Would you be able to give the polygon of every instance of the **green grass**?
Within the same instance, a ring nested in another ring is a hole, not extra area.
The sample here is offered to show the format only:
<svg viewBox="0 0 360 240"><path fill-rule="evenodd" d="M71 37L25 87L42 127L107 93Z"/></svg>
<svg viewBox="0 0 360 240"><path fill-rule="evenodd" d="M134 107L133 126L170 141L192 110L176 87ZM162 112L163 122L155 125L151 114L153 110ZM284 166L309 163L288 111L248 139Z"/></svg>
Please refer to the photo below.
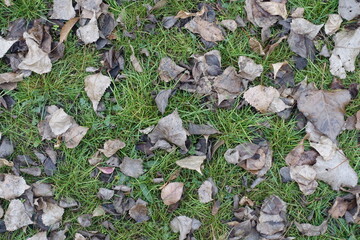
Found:
<svg viewBox="0 0 360 240"><path fill-rule="evenodd" d="M259 206L266 197L272 194L280 196L288 205L289 222L308 222L307 217L313 213L313 218L310 223L319 225L328 216L327 211L336 197L343 193L332 191L327 184L321 183L314 194L303 198L296 183L282 183L278 170L286 165L284 159L288 152L295 147L304 135L304 131L295 131L296 119L284 120L274 115L260 114L249 108L212 111L206 107L199 96L179 91L170 100L165 115L177 109L186 126L190 122L211 124L224 134L217 137L225 142L210 162L206 162L203 177L194 171L183 169L177 180L185 183L185 191L178 209L170 213L160 199L160 185L150 182L160 171L166 179L179 168L174 162L182 157L178 151L170 153L157 151L155 157L148 159L134 148L140 136L139 130L156 123L162 117L157 109L150 92L174 87L175 83L160 83L156 70L162 57L169 56L176 62L187 61L192 54L205 52L199 39L184 29L165 29L158 25L154 36L136 27L136 15L145 23L146 9L141 5L152 1L125 2L123 6L118 6L115 0L109 0L110 10L116 16L123 14L127 30L135 32L137 38L133 40L123 37L121 29L117 28L118 40L112 42L118 47L125 46L127 62L124 73L128 79L114 82L110 90L103 98L106 108L103 119L96 115L84 90L85 67L100 66L101 53L92 45L80 46L72 32L66 42L65 57L56 63L50 73L43 75L34 74L20 83L17 90L6 92L18 102L11 111L3 111L0 115L0 132L16 143L16 150L12 157L22 153L34 157L33 149L41 150L50 145L54 145L55 141L42 141L36 126L44 112L46 106L54 104L61 107L81 125L91 128L78 147L73 150L60 146L61 157L57 173L52 177L44 177L43 181L54 184L56 199L67 196L75 198L82 204L78 213L66 210L63 219L63 225L71 223L67 239L73 239L75 232L82 229L76 219L79 215L90 213L102 202L95 196L99 188L122 184L126 184L134 188L130 196L148 201L151 219L143 224L127 219L115 219L108 215L94 218L92 226L85 229L110 234L111 239L177 239L178 235L170 231L169 223L175 216L184 215L199 219L203 226L193 234L198 239L208 239L226 237L229 229L224 223L232 219L232 199L234 195L247 196ZM242 183L244 177L250 183L257 178L238 167L226 163L223 155L227 149L257 137L256 130L261 130L274 150L274 164L266 175L266 180L248 193ZM118 152L119 157L144 158L146 173L136 180L119 174L112 183L106 184L90 177L93 168L87 161L106 140L118 138L127 143L126 147ZM264 58L251 51L247 43L250 36L260 38L260 31L249 23L247 27L230 34L214 48L221 52L223 68L237 65L237 60L240 55L248 56L264 66L264 74L252 84L272 85L272 80L267 75L273 63L289 60L293 54L285 41L269 56ZM35 19L46 15L52 4L39 0L19 0L9 8L0 3L0 29L6 29L9 22L20 17ZM337 1L294 0L288 3L288 10L298 7L305 7L305 18L316 24L325 23L328 14L337 12ZM319 57L304 70L296 71L295 82L300 82L306 77L320 88L328 89L332 79L327 58ZM322 236L310 238L300 236L294 225L290 226L287 235L301 239L346 239L360 235L359 226L347 224L344 219L330 219L328 231ZM203 181L211 176L220 190L216 198L222 202L220 212L215 216L211 215L211 204L201 204L197 198L197 190ZM339 143L356 172L360 174L360 154L357 143L358 131L346 131L339 136ZM182 1L170 0L167 7L154 11L159 20L164 16L175 15L180 10L193 10L199 1ZM233 19L238 15L245 17L244 0L226 4L217 19ZM24 232L20 230L0 235L0 239L26 239L38 231L29 228ZM144 69L144 74L135 72L129 60L131 43ZM360 101L358 97L347 106L346 117L353 114L359 109ZM358 81L360 75L358 71L350 74L343 82L345 86ZM109 219L115 226L117 231L106 230L100 223ZM141 48L147 48L151 55L148 59L139 55ZM4 62L0 61L1 73L10 70ZM272 126L268 129L260 124L266 121ZM35 182L36 178L26 177L29 183ZM5 208L6 202L0 201Z"/></svg>

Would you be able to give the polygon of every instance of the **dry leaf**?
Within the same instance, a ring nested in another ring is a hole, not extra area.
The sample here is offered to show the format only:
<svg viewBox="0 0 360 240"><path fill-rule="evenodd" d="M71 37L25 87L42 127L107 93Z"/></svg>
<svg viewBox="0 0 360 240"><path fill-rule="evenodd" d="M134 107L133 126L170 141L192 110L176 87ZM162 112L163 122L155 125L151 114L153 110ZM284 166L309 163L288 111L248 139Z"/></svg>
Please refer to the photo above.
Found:
<svg viewBox="0 0 360 240"><path fill-rule="evenodd" d="M118 139L113 139L115 140L108 140L104 143L104 147L103 149L99 149L99 151L103 153L106 157L110 157L116 153L119 150L125 147L126 146L124 142L123 142Z"/></svg>
<svg viewBox="0 0 360 240"><path fill-rule="evenodd" d="M188 151L185 143L187 139L187 133L183 126L182 121L178 114L178 113L176 109L173 113L159 120L158 124L157 124L153 130L148 136L153 144L154 144L160 140L165 140L176 145L182 149L182 150L187 152Z"/></svg>
<svg viewBox="0 0 360 240"><path fill-rule="evenodd" d="M4 221L6 228L7 231L11 231L11 232L28 225L33 224L30 217L29 217L24 205L20 200L16 199L15 200L11 200L7 210L4 217Z"/></svg>
<svg viewBox="0 0 360 240"><path fill-rule="evenodd" d="M88 96L92 102L93 108L96 113L98 106L98 105L106 89L109 87L111 83L111 79L107 76L100 74L102 73L98 73L96 74L90 75L85 78L85 90Z"/></svg>
<svg viewBox="0 0 360 240"><path fill-rule="evenodd" d="M346 19L347 20L351 20L359 16L360 14L360 5L358 1L356 0L339 0L339 2L338 11L342 18Z"/></svg>
<svg viewBox="0 0 360 240"><path fill-rule="evenodd" d="M302 235L309 236L319 236L325 233L327 229L327 221L324 221L321 225L317 226L309 224L301 224L297 222L295 222L295 224L297 228Z"/></svg>
<svg viewBox="0 0 360 240"><path fill-rule="evenodd" d="M351 100L351 96L348 90L338 90L334 91L318 90L310 90L304 92L301 94L297 104L298 108L305 116L319 131L328 136L331 140L335 141L337 136L341 131L345 123L344 117L345 107Z"/></svg>
<svg viewBox="0 0 360 240"><path fill-rule="evenodd" d="M93 210L92 215L92 217L104 216L106 213L103 207L102 206L98 206Z"/></svg>
<svg viewBox="0 0 360 240"><path fill-rule="evenodd" d="M223 20L219 23L223 26L229 30L233 32L236 30L238 26L235 20L227 19L229 20Z"/></svg>
<svg viewBox="0 0 360 240"><path fill-rule="evenodd" d="M256 38L252 37L249 40L249 44L251 49L255 52L262 56L265 56L265 53L263 48L261 44Z"/></svg>
<svg viewBox="0 0 360 240"><path fill-rule="evenodd" d="M97 169L101 171L103 173L109 175L113 173L115 169L115 167L101 167L97 166Z"/></svg>
<svg viewBox="0 0 360 240"><path fill-rule="evenodd" d="M144 201L140 199L138 199L135 205L131 208L130 207L129 213L130 217L134 219L138 223L147 221L151 218L148 215L147 203Z"/></svg>
<svg viewBox="0 0 360 240"><path fill-rule="evenodd" d="M167 90L163 90L158 93L155 99L156 104L159 111L163 114L165 113L165 110L168 104L168 100L171 95L172 91L173 90L169 89Z"/></svg>
<svg viewBox="0 0 360 240"><path fill-rule="evenodd" d="M16 41L17 43L17 40L9 40L5 39L0 36L0 58L2 58L7 52Z"/></svg>
<svg viewBox="0 0 360 240"><path fill-rule="evenodd" d="M13 167L14 165L14 163L7 160L3 158L0 158L0 168L5 167L3 166Z"/></svg>
<svg viewBox="0 0 360 240"><path fill-rule="evenodd" d="M224 40L224 37L222 32L220 28L214 23L213 23L206 21L199 17L194 17L191 21L187 23L184 27L194 33L198 33L205 40L209 42L215 42Z"/></svg>
<svg viewBox="0 0 360 240"><path fill-rule="evenodd" d="M176 161L176 163L177 165L183 168L192 169L190 170L195 170L201 174L202 176L201 167L201 166L203 162L206 158L206 156L192 156Z"/></svg>
<svg viewBox="0 0 360 240"><path fill-rule="evenodd" d="M120 165L120 168L121 172L128 176L132 177L137 178L144 173L143 167L142 163L144 162L140 159L133 159L126 157L125 157Z"/></svg>
<svg viewBox="0 0 360 240"><path fill-rule="evenodd" d="M328 212L331 216L331 217L336 219L340 217L343 217L348 209L348 208L351 203L352 202L347 201L343 198L341 197L337 197L334 203L331 208Z"/></svg>
<svg viewBox="0 0 360 240"><path fill-rule="evenodd" d="M75 17L71 19L66 22L62 28L60 32L60 36L59 43L61 43L65 41L66 41L67 38L70 32L76 23L78 22L79 18L80 17Z"/></svg>
<svg viewBox="0 0 360 240"><path fill-rule="evenodd" d="M325 24L325 32L327 35L331 35L335 33L336 33L337 29L338 31L340 27L343 20L342 19L338 14L330 14L329 13L327 22Z"/></svg>
<svg viewBox="0 0 360 240"><path fill-rule="evenodd" d="M277 16L281 16L284 20L285 19L287 18L287 14L286 5L287 0L283 0L279 2L275 1L257 1L257 4L264 10L270 14L274 16L279 15Z"/></svg>
<svg viewBox="0 0 360 240"><path fill-rule="evenodd" d="M191 218L184 216L177 216L179 217L175 217L170 223L170 226L173 232L178 232L180 233L179 238L179 240L183 240L186 239L187 235L191 232L198 229L201 225L201 223L199 220L192 218Z"/></svg>
<svg viewBox="0 0 360 240"><path fill-rule="evenodd" d="M49 125L52 132L57 136L58 136L64 133L73 125L74 121L73 117L70 116L66 113L64 111L61 107L60 109L56 110L51 116L49 120Z"/></svg>
<svg viewBox="0 0 360 240"><path fill-rule="evenodd" d="M250 58L244 56L240 56L238 60L239 72L240 77L247 79L251 81L260 76L263 71L263 69L262 65L258 64L257 64Z"/></svg>
<svg viewBox="0 0 360 240"><path fill-rule="evenodd" d="M135 55L133 47L130 44L131 52L132 50L132 55L130 56L130 60L135 70L136 71L140 73L144 72L143 71L143 69Z"/></svg>
<svg viewBox="0 0 360 240"><path fill-rule="evenodd" d="M179 11L175 17L176 18L185 19L191 17L199 17L203 15L206 11L206 7L204 6L203 6L200 11L196 12L197 13L192 13L184 11L183 10Z"/></svg>
<svg viewBox="0 0 360 240"><path fill-rule="evenodd" d="M205 135L207 136L215 134L219 134L222 132L220 132L216 129L213 127L209 125L199 124L201 125L190 123L188 129L189 134L192 135Z"/></svg>
<svg viewBox="0 0 360 240"><path fill-rule="evenodd" d="M87 24L78 28L76 32L77 36L85 43L83 44L87 44L95 42L99 39L100 36L96 18L95 13L94 15Z"/></svg>
<svg viewBox="0 0 360 240"><path fill-rule="evenodd" d="M77 221L80 225L80 226L84 227L88 227L92 225L92 220L91 222L92 215L90 214L82 214L84 215L80 215L77 219Z"/></svg>
<svg viewBox="0 0 360 240"><path fill-rule="evenodd" d="M289 107L280 99L280 94L277 89L276 89L272 87L267 87L260 85L256 86L248 89L244 94L244 99L252 106L262 113L273 113L280 112L284 110Z"/></svg>
<svg viewBox="0 0 360 240"><path fill-rule="evenodd" d="M35 197L52 197L54 195L52 187L50 184L43 183L39 182L36 182L32 184L32 190Z"/></svg>
<svg viewBox="0 0 360 240"><path fill-rule="evenodd" d="M19 82L23 80L23 74L21 74L9 72L10 73L1 73L0 76L0 89L7 89L5 86L10 83L11 84L15 84L15 85L14 89L17 85L17 82ZM9 89L9 90L13 90L11 89Z"/></svg>
<svg viewBox="0 0 360 240"><path fill-rule="evenodd" d="M104 188L99 188L98 194L97 195L99 199L106 200L110 200L114 195L114 190L112 190Z"/></svg>
<svg viewBox="0 0 360 240"><path fill-rule="evenodd" d="M40 74L47 73L51 71L52 67L51 61L47 53L42 50L37 42L36 37L33 36L26 32L25 31L23 36L29 49L29 50L22 62L18 65L18 68L24 70L30 70L36 73Z"/></svg>
<svg viewBox="0 0 360 240"><path fill-rule="evenodd" d="M198 190L199 201L202 203L207 203L212 201L218 190L215 184L212 179L207 179L209 180L204 181Z"/></svg>
<svg viewBox="0 0 360 240"><path fill-rule="evenodd" d="M12 0L4 0L4 4L8 7L13 5Z"/></svg>
<svg viewBox="0 0 360 240"><path fill-rule="evenodd" d="M338 77L342 79L346 79L346 71L351 72L355 71L355 61L357 57L360 52L360 27L355 30L349 30L351 31L344 30L336 34L333 39L335 43L335 46L332 52L330 59L330 70L331 74Z"/></svg>
<svg viewBox="0 0 360 240"><path fill-rule="evenodd" d="M306 9L299 7L298 7L292 12L291 17L294 18L303 18L304 10Z"/></svg>
<svg viewBox="0 0 360 240"><path fill-rule="evenodd" d="M161 194L161 198L163 201L165 205L171 205L177 203L181 198L183 192L183 188L184 184L180 182L173 182L168 184L162 189Z"/></svg>
<svg viewBox="0 0 360 240"><path fill-rule="evenodd" d="M31 187L26 184L26 183L23 177L13 175L9 174L1 174L0 177L0 198L7 199L5 200L10 200L18 197L22 195L25 191Z"/></svg>
<svg viewBox="0 0 360 240"><path fill-rule="evenodd" d="M44 232L40 232L36 234L29 238L26 239L28 240L48 240L47 236L47 232L45 230Z"/></svg>
<svg viewBox="0 0 360 240"><path fill-rule="evenodd" d="M301 191L305 194L303 195L309 195L315 192L316 188L317 188L318 184L315 179L316 179L317 173L313 167L308 165L304 165L300 166L290 166L290 173L291 179L297 182Z"/></svg>
<svg viewBox="0 0 360 240"><path fill-rule="evenodd" d="M36 205L37 210L41 210L42 211L41 218L42 223L46 226L50 226L56 223L61 221L64 213L64 209L60 207L56 204L51 202L50 198L46 200L42 198L37 198L34 202L35 207Z"/></svg>
<svg viewBox="0 0 360 240"><path fill-rule="evenodd" d="M167 57L164 58L162 58L159 65L158 70L160 78L163 81L168 82L179 77L181 73L185 72L185 68L178 66L171 58Z"/></svg>
<svg viewBox="0 0 360 240"><path fill-rule="evenodd" d="M63 134L63 139L65 144L67 148L74 148L78 146L80 142L86 134L89 129L88 127L79 126L79 125L75 123Z"/></svg>
<svg viewBox="0 0 360 240"><path fill-rule="evenodd" d="M75 17L75 12L74 8L72 4L72 0L54 0L53 8L53 12L50 18L51 19L57 19L68 20Z"/></svg>

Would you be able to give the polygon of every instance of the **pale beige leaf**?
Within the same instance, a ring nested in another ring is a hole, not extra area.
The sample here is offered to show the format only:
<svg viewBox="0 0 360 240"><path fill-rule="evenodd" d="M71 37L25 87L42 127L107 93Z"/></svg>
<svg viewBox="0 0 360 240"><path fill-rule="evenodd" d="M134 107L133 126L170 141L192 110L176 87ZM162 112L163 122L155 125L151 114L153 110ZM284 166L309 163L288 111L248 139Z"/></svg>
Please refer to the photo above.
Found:
<svg viewBox="0 0 360 240"><path fill-rule="evenodd" d="M138 59L136 58L133 47L130 45L132 53L131 57L130 55L130 60L135 70L136 71L140 73L144 72L143 71L143 69Z"/></svg>
<svg viewBox="0 0 360 240"><path fill-rule="evenodd" d="M280 16L284 19L287 19L286 1L277 2L273 1L263 1L265 2L258 1L259 6L265 10L267 12L274 16L276 15Z"/></svg>
<svg viewBox="0 0 360 240"><path fill-rule="evenodd" d="M213 192L213 185L210 181L206 180L207 181L204 181L198 190L199 200L202 203L207 203L212 201L214 199L212 198Z"/></svg>
<svg viewBox="0 0 360 240"><path fill-rule="evenodd" d="M98 74L93 74L86 77L85 80L85 90L92 103L94 111L97 111L98 105L106 89L110 86L111 82L111 79L107 76L104 75L100 73L96 73Z"/></svg>
<svg viewBox="0 0 360 240"><path fill-rule="evenodd" d="M128 176L132 177L137 178L144 173L143 166L143 161L140 159L132 159L128 157L125 157L120 165L120 168L121 172Z"/></svg>
<svg viewBox="0 0 360 240"><path fill-rule="evenodd" d="M325 32L327 35L331 35L335 33L340 27L343 20L342 19L338 14L330 14L329 13L327 22L325 24Z"/></svg>
<svg viewBox="0 0 360 240"><path fill-rule="evenodd" d="M60 109L56 110L51 116L49 120L49 125L52 132L56 135L60 135L64 133L73 125L74 121L73 117L70 116L66 113L64 111L61 107Z"/></svg>
<svg viewBox="0 0 360 240"><path fill-rule="evenodd" d="M262 56L265 56L265 53L263 48L261 44L256 38L252 37L249 40L249 44L251 49L256 53Z"/></svg>
<svg viewBox="0 0 360 240"><path fill-rule="evenodd" d="M41 232L40 232L36 234L29 238L26 239L28 240L48 240L47 236L47 232L45 231Z"/></svg>
<svg viewBox="0 0 360 240"><path fill-rule="evenodd" d="M0 168L5 166L12 167L14 166L14 163L7 160L3 158L0 158Z"/></svg>
<svg viewBox="0 0 360 240"><path fill-rule="evenodd" d="M173 232L178 232L180 233L179 238L179 240L184 240L190 232L196 230L201 226L201 222L199 220L192 218L191 218L184 216L177 216L170 222L170 226Z"/></svg>
<svg viewBox="0 0 360 240"><path fill-rule="evenodd" d="M206 156L192 156L176 161L176 164L183 168L192 169L190 170L195 170L201 174L202 176L201 167L201 166L203 162L206 158Z"/></svg>
<svg viewBox="0 0 360 240"><path fill-rule="evenodd" d="M225 20L223 20L219 23L223 26L229 30L233 32L237 29L238 26L235 20L229 19Z"/></svg>
<svg viewBox="0 0 360 240"><path fill-rule="evenodd" d="M317 188L318 184L315 179L316 179L317 173L312 166L306 165L303 165L299 166L290 166L290 173L291 179L297 182L301 191L305 194L303 195L309 195L315 192L316 188Z"/></svg>
<svg viewBox="0 0 360 240"><path fill-rule="evenodd" d="M317 226L305 223L301 224L297 222L295 222L295 224L300 233L305 236L318 236L322 235L326 232L327 228L327 221L324 221L321 225Z"/></svg>
<svg viewBox="0 0 360 240"><path fill-rule="evenodd" d="M103 149L99 149L99 151L103 153L106 157L110 157L116 153L119 150L125 147L126 145L126 144L118 139L113 139L115 140L108 140L104 143L104 147Z"/></svg>
<svg viewBox="0 0 360 240"><path fill-rule="evenodd" d="M7 199L5 200L10 200L18 197L22 195L25 191L31 187L26 184L26 183L23 177L9 174L1 174L0 176L2 180L0 182L0 198Z"/></svg>
<svg viewBox="0 0 360 240"><path fill-rule="evenodd" d="M94 15L88 23L84 26L79 27L76 32L77 36L85 43L83 44L87 44L95 42L99 39L100 36L96 18L95 15Z"/></svg>
<svg viewBox="0 0 360 240"><path fill-rule="evenodd" d="M80 17L74 17L66 22L62 28L60 32L59 44L60 43L65 42L70 32L76 23L78 22L79 18Z"/></svg>
<svg viewBox="0 0 360 240"><path fill-rule="evenodd" d="M75 17L75 10L72 4L72 0L54 0L53 8L53 12L50 18L51 19L57 19L68 20Z"/></svg>
<svg viewBox="0 0 360 240"><path fill-rule="evenodd" d="M177 203L181 198L183 192L183 188L184 184L180 182L174 182L170 183L163 188L161 192L161 198L163 201L165 205L171 205Z"/></svg>
<svg viewBox="0 0 360 240"><path fill-rule="evenodd" d="M7 73L1 73L0 76L0 87L1 85L1 84L8 83L15 83L19 82L23 80L23 74L13 73L14 72L9 72Z"/></svg>
<svg viewBox="0 0 360 240"><path fill-rule="evenodd" d="M7 231L11 231L11 232L23 227L29 225L33 223L27 213L24 205L20 200L16 199L15 200L11 200L4 217L4 221L6 228Z"/></svg>
<svg viewBox="0 0 360 240"><path fill-rule="evenodd" d="M7 40L3 38L0 35L0 58L2 58L7 52L11 47L17 40Z"/></svg>
<svg viewBox="0 0 360 240"><path fill-rule="evenodd" d="M196 12L197 13L192 13L184 11L183 10L179 11L175 17L176 18L185 19L191 17L195 17L195 16L199 17L203 15L206 11L206 10L205 6L203 6L200 11Z"/></svg>
<svg viewBox="0 0 360 240"><path fill-rule="evenodd" d="M239 75L243 78L247 79L251 81L260 76L263 71L263 69L262 65L254 63L256 62L250 58L244 56L240 56L238 60L239 71Z"/></svg>
<svg viewBox="0 0 360 240"><path fill-rule="evenodd" d="M342 18L346 19L347 20L351 20L359 16L360 14L360 5L358 1L356 0L339 0L339 2L338 11Z"/></svg>
<svg viewBox="0 0 360 240"><path fill-rule="evenodd" d="M64 141L67 148L73 148L77 147L83 138L86 134L89 129L88 127L79 126L78 124L73 124L63 135Z"/></svg>
<svg viewBox="0 0 360 240"><path fill-rule="evenodd" d="M221 30L215 23L211 23L207 21L206 21L199 17L194 17L191 21L187 23L184 27L194 33L198 33L205 40L211 42L215 42L224 40L224 38L223 34Z"/></svg>

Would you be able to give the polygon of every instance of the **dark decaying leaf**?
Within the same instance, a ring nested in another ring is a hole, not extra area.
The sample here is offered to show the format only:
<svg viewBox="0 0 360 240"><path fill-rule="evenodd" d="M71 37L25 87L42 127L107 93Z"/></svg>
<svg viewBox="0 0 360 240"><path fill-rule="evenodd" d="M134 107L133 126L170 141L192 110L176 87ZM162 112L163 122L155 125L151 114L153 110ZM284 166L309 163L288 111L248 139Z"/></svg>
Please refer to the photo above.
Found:
<svg viewBox="0 0 360 240"><path fill-rule="evenodd" d="M112 78L116 78L118 75L120 71L124 70L125 64L124 54L124 50L123 48L117 49L115 47L111 47L110 50L106 51L103 56L104 66L105 68Z"/></svg>
<svg viewBox="0 0 360 240"><path fill-rule="evenodd" d="M159 65L158 70L160 78L163 81L168 82L181 76L179 75L184 72L186 69L177 65L176 64L171 58L167 57L163 58L162 58Z"/></svg>
<svg viewBox="0 0 360 240"><path fill-rule="evenodd" d="M275 84L285 87L292 87L295 85L294 80L294 73L290 65L286 62L282 62L273 64L272 65L274 71L274 74Z"/></svg>
<svg viewBox="0 0 360 240"><path fill-rule="evenodd" d="M205 40L210 42L214 42L221 41L225 39L223 34L220 28L214 23L206 21L199 17L194 17L191 21L187 23L184 27L194 33L198 33Z"/></svg>
<svg viewBox="0 0 360 240"><path fill-rule="evenodd" d="M319 236L325 233L327 229L327 221L324 221L321 225L317 226L309 224L301 224L297 222L295 222L295 224L297 228L302 235L309 236Z"/></svg>
<svg viewBox="0 0 360 240"><path fill-rule="evenodd" d="M129 209L129 213L130 217L134 219L135 221L139 223L142 222L149 220L150 218L148 215L147 203L144 201L140 199L138 199L135 204L134 206Z"/></svg>
<svg viewBox="0 0 360 240"><path fill-rule="evenodd" d="M98 19L98 24L100 32L101 37L104 38L108 37L112 32L115 28L117 24L112 14L110 13L102 13Z"/></svg>
<svg viewBox="0 0 360 240"><path fill-rule="evenodd" d="M172 91L172 89L166 89L168 90L163 90L158 93L155 99L155 101L159 111L163 114L165 113L165 110L168 104L168 100L171 95Z"/></svg>

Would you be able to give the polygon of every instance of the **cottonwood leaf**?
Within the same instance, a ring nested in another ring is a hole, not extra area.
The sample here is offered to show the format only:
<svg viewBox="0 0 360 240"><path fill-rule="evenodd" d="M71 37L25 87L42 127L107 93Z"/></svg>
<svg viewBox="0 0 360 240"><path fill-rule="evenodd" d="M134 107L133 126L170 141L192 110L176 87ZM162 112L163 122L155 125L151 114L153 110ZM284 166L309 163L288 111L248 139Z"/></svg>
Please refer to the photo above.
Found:
<svg viewBox="0 0 360 240"><path fill-rule="evenodd" d="M235 20L229 19L225 20L223 20L219 23L223 26L229 30L233 32L237 29L238 26Z"/></svg>
<svg viewBox="0 0 360 240"><path fill-rule="evenodd" d="M53 12L50 18L51 19L57 19L68 20L75 17L75 10L72 4L72 0L54 0L53 8Z"/></svg>
<svg viewBox="0 0 360 240"><path fill-rule="evenodd" d="M327 22L325 24L325 32L327 35L331 35L335 33L340 27L343 20L342 19L338 14L330 14L329 13Z"/></svg>
<svg viewBox="0 0 360 240"><path fill-rule="evenodd" d="M203 162L206 158L206 156L192 156L176 161L176 164L183 168L192 169L190 170L195 170L201 174L202 176L201 167L201 166Z"/></svg>
<svg viewBox="0 0 360 240"><path fill-rule="evenodd" d="M177 65L172 59L168 57L165 57L161 59L158 69L160 79L163 81L168 82L179 77L181 73L183 73L186 69Z"/></svg>
<svg viewBox="0 0 360 240"><path fill-rule="evenodd" d="M134 219L138 223L147 221L151 218L148 215L147 203L144 201L140 199L138 199L135 205L131 208L130 207L129 213L130 217Z"/></svg>
<svg viewBox="0 0 360 240"><path fill-rule="evenodd" d="M358 1L356 0L339 0L339 2L338 11L342 18L346 19L347 20L351 20L355 18L360 15L360 5Z"/></svg>
<svg viewBox="0 0 360 240"><path fill-rule="evenodd" d="M79 126L79 125L75 123L63 134L64 142L67 148L73 148L77 147L83 138L86 134L89 129L88 127Z"/></svg>
<svg viewBox="0 0 360 240"><path fill-rule="evenodd" d="M143 161L140 159L133 159L126 157L125 157L120 165L120 168L121 172L128 176L132 177L137 178L144 173L143 166Z"/></svg>
<svg viewBox="0 0 360 240"><path fill-rule="evenodd" d="M95 42L99 39L100 36L96 18L95 13L94 15L86 25L84 26L79 27L76 32L77 36L85 43L83 44L87 44Z"/></svg>
<svg viewBox="0 0 360 240"><path fill-rule="evenodd" d="M197 13L192 13L184 11L183 10L179 11L175 17L176 18L185 19L191 17L195 17L195 16L199 17L203 15L206 11L206 8L207 7L203 6L200 11L196 12Z"/></svg>
<svg viewBox="0 0 360 240"><path fill-rule="evenodd" d="M239 72L240 77L247 79L251 81L260 76L263 71L263 69L262 65L254 63L256 62L250 58L244 56L240 56L238 60Z"/></svg>
<svg viewBox="0 0 360 240"><path fill-rule="evenodd" d="M36 199L34 205L36 206L37 210L42 210L41 218L42 222L45 226L50 226L56 223L61 221L64 213L64 209L56 204L51 202L48 198L46 201L43 197Z"/></svg>
<svg viewBox="0 0 360 240"><path fill-rule="evenodd" d="M168 104L168 100L171 95L172 91L171 89L166 89L168 90L163 90L158 93L155 99L156 104L159 111L163 114L165 113L165 110Z"/></svg>
<svg viewBox="0 0 360 240"><path fill-rule="evenodd" d="M297 107L314 126L321 132L327 136L332 140L335 141L337 136L341 131L345 123L344 117L345 107L351 100L351 96L348 90L338 90L334 91L318 90L310 90L302 93L298 100Z"/></svg>
<svg viewBox="0 0 360 240"><path fill-rule="evenodd" d="M351 202L347 201L343 198L341 197L337 197L334 203L331 208L330 208L328 212L331 216L331 217L336 219L345 215L348 208L351 204Z"/></svg>
<svg viewBox="0 0 360 240"><path fill-rule="evenodd" d="M59 44L60 43L65 42L70 32L74 26L78 21L81 18L77 17L73 17L75 18L72 18L65 23L60 32Z"/></svg>
<svg viewBox="0 0 360 240"><path fill-rule="evenodd" d="M291 179L297 182L301 191L305 194L303 195L309 195L315 192L316 188L317 188L318 184L316 181L317 173L315 169L311 166L307 165L303 165L299 166L290 166L290 173Z"/></svg>
<svg viewBox="0 0 360 240"><path fill-rule="evenodd" d="M165 205L171 205L177 203L181 198L183 192L183 188L184 184L180 182L173 182L168 184L162 189L161 194L161 198L163 201Z"/></svg>
<svg viewBox="0 0 360 240"><path fill-rule="evenodd" d="M111 79L107 76L100 74L102 73L98 73L96 74L90 75L85 78L85 90L88 96L92 102L93 108L96 113L98 106L98 105L106 89L109 87L111 83Z"/></svg>
<svg viewBox="0 0 360 240"><path fill-rule="evenodd" d="M113 139L115 140L108 140L104 143L104 147L103 149L99 149L99 151L103 153L106 157L110 157L116 153L119 150L125 147L126 145L126 144L118 139Z"/></svg>
<svg viewBox="0 0 360 240"><path fill-rule="evenodd" d="M0 198L7 199L5 200L10 200L18 197L22 195L25 191L26 190L30 188L26 183L23 177L9 174L1 174L0 177Z"/></svg>
<svg viewBox="0 0 360 240"><path fill-rule="evenodd" d="M16 41L17 43L17 40L9 40L5 39L0 36L0 58L2 58L7 52Z"/></svg>
<svg viewBox="0 0 360 240"><path fill-rule="evenodd" d="M275 1L258 1L257 4L264 10L270 14L274 16L279 15L277 16L281 16L284 20L285 19L287 18L287 14L286 5L287 0L283 0L279 2Z"/></svg>
<svg viewBox="0 0 360 240"><path fill-rule="evenodd" d="M11 232L28 225L33 224L32 220L29 217L24 205L20 200L16 199L15 200L11 200L7 210L4 217L4 221L6 228L7 231L11 231Z"/></svg>
<svg viewBox="0 0 360 240"><path fill-rule="evenodd" d="M48 240L47 236L47 232L45 230L44 232L40 232L36 234L29 238L26 239L28 240Z"/></svg>
<svg viewBox="0 0 360 240"><path fill-rule="evenodd" d="M187 23L184 27L194 33L198 33L205 40L209 42L215 42L224 40L224 37L222 32L220 28L214 23L206 21L199 17L194 17L191 21Z"/></svg>
<svg viewBox="0 0 360 240"><path fill-rule="evenodd" d="M51 130L56 136L60 135L64 133L73 125L74 121L73 117L70 116L61 108L52 113L50 118L49 121L49 125Z"/></svg>
<svg viewBox="0 0 360 240"><path fill-rule="evenodd" d="M207 179L209 180L204 181L198 190L199 201L202 203L207 203L212 201L214 196L216 195L218 190L215 184L212 179Z"/></svg>
<svg viewBox="0 0 360 240"><path fill-rule="evenodd" d="M297 228L302 235L309 236L318 236L322 235L326 232L327 228L327 221L324 221L321 225L317 226L305 223L301 224L297 222L295 222L295 224Z"/></svg>
<svg viewBox="0 0 360 240"><path fill-rule="evenodd" d="M179 240L183 240L186 239L187 235L191 232L198 229L201 226L201 222L199 220L192 218L191 218L184 216L180 216L176 217L170 222L170 226L173 232L178 232L180 233L179 238Z"/></svg>
<svg viewBox="0 0 360 240"><path fill-rule="evenodd" d="M130 57L130 60L135 70L136 71L140 73L144 72L143 71L143 69L138 59L136 58L133 47L130 45L132 53Z"/></svg>

